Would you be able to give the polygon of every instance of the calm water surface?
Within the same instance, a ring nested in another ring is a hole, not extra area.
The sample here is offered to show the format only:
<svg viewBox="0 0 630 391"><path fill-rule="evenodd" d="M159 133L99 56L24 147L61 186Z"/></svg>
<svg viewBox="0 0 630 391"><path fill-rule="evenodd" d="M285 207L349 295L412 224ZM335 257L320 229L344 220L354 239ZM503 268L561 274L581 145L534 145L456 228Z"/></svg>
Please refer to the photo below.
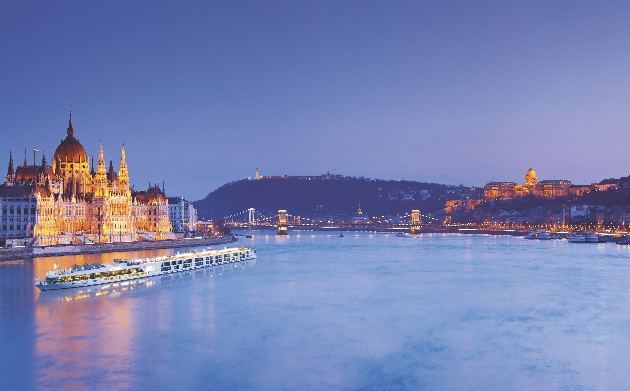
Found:
<svg viewBox="0 0 630 391"><path fill-rule="evenodd" d="M155 389L318 390L473 390L500 389L523 390L626 389L630 383L630 247L611 244L571 244L564 241L529 241L513 237L434 235L400 238L392 234L347 233L343 239L330 232L303 232L281 237L262 231L239 243L257 246L259 258L255 262L185 274L169 280L159 278L122 287L82 292L74 290L41 293L32 285L57 263L63 266L169 253L173 250L35 259L0 262L0 390L151 390Z"/></svg>

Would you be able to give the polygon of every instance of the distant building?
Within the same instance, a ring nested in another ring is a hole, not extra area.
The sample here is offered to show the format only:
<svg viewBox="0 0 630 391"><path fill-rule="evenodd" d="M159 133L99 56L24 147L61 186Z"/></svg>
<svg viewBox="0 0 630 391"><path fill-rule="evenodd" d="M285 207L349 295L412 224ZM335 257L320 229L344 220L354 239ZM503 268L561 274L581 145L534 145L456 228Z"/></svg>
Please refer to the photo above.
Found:
<svg viewBox="0 0 630 391"><path fill-rule="evenodd" d="M366 215L364 215L361 209L360 204L357 211L357 213L349 216L349 221L352 223L368 223L370 219L370 216Z"/></svg>
<svg viewBox="0 0 630 391"><path fill-rule="evenodd" d="M515 198L516 194L516 188L517 184L513 182L490 182L484 186L484 198L490 200L498 199L502 200L511 199Z"/></svg>
<svg viewBox="0 0 630 391"><path fill-rule="evenodd" d="M535 187L534 195L547 198L565 197L569 195L569 189L571 185L571 182L566 180L544 180L537 183Z"/></svg>
<svg viewBox="0 0 630 391"><path fill-rule="evenodd" d="M490 182L484 186L484 199L489 200L504 200L524 197L530 195L547 198L565 197L571 195L577 194L581 195L590 190L590 186L573 186L571 182L567 180L544 180L538 181L536 172L530 167L525 176L525 183L521 185L511 182Z"/></svg>
<svg viewBox="0 0 630 391"><path fill-rule="evenodd" d="M619 188L619 180L612 178L608 179L603 180L597 184L593 184L593 186L596 190L601 191L613 190Z"/></svg>
<svg viewBox="0 0 630 391"><path fill-rule="evenodd" d="M168 207L169 219L174 231L178 233L193 232L195 231L197 220L197 212L192 203L184 198L182 197L168 197Z"/></svg>

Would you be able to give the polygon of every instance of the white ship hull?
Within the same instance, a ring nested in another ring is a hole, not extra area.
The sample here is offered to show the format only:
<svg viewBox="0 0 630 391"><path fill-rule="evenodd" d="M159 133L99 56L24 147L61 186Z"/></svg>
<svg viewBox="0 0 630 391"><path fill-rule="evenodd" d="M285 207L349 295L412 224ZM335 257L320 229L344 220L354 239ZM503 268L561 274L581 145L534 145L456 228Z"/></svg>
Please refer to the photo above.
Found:
<svg viewBox="0 0 630 391"><path fill-rule="evenodd" d="M254 259L257 257L255 249L247 247L227 248L219 250L209 249L197 252L191 252L167 256L135 260L115 260L114 263L102 265L97 264L91 265L74 266L70 268L50 271L46 275L46 279L35 284L41 291L88 287L98 285L117 283L144 278L183 272Z"/></svg>

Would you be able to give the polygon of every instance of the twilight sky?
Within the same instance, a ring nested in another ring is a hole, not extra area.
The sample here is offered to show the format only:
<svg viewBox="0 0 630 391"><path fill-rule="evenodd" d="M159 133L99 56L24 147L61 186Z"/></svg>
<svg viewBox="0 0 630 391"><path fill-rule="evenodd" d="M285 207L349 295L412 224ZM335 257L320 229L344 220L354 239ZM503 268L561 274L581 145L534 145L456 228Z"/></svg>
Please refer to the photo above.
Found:
<svg viewBox="0 0 630 391"><path fill-rule="evenodd" d="M4 176L10 149L19 163L26 145L31 163L33 146L46 151L49 162L59 141L65 137L69 108L72 104L74 131L90 155L97 157L100 139L107 158L118 168L121 144L125 143L131 181L137 189L165 180L167 193L197 200L224 183L253 175L257 166L263 175L314 175L330 173L386 179L406 179L473 186L500 179L522 183L526 169L533 165L540 179L568 179L579 185L630 174L629 133L630 122L630 2L476 1L450 2L298 1L276 2L164 2L158 1L64 2L1 1L0 6L0 167Z"/></svg>

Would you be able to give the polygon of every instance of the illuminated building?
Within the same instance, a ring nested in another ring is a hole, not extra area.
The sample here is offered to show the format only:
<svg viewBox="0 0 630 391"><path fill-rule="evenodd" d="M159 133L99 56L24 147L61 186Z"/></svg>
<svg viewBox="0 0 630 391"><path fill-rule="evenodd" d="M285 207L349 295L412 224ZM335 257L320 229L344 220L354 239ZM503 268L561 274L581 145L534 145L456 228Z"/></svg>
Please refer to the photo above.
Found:
<svg viewBox="0 0 630 391"><path fill-rule="evenodd" d="M31 237L34 245L131 241L141 239L165 239L174 237L168 217L167 201L163 189L159 191L136 192L130 186L124 146L122 150L119 170L115 173L112 160L107 171L102 146L100 148L96 171L91 167L84 147L75 137L70 115L66 137L55 150L51 166L48 166L44 153L40 165L28 165L25 156L24 165L14 169L12 153L4 183L0 187L0 209L1 213L0 238L18 238Z"/></svg>
<svg viewBox="0 0 630 391"><path fill-rule="evenodd" d="M174 232L182 233L185 232L191 232L195 231L197 220L197 212L191 202L182 197L168 197L169 218ZM250 224L254 218L250 216ZM253 216L253 211L249 213Z"/></svg>
<svg viewBox="0 0 630 391"><path fill-rule="evenodd" d="M511 182L490 182L484 186L484 199L489 200L504 200L524 197L530 195L547 198L565 197L571 195L582 195L591 188L587 186L574 186L569 180L544 180L538 181L536 172L530 167L525 176L525 183L521 185Z"/></svg>
<svg viewBox="0 0 630 391"><path fill-rule="evenodd" d="M498 199L502 200L511 199L515 198L516 194L516 188L517 184L513 182L490 182L484 186L484 199Z"/></svg>
<svg viewBox="0 0 630 391"><path fill-rule="evenodd" d="M369 223L370 219L370 216L366 215L364 215L359 204L359 206L356 214L353 214L349 216L349 221L352 223Z"/></svg>

